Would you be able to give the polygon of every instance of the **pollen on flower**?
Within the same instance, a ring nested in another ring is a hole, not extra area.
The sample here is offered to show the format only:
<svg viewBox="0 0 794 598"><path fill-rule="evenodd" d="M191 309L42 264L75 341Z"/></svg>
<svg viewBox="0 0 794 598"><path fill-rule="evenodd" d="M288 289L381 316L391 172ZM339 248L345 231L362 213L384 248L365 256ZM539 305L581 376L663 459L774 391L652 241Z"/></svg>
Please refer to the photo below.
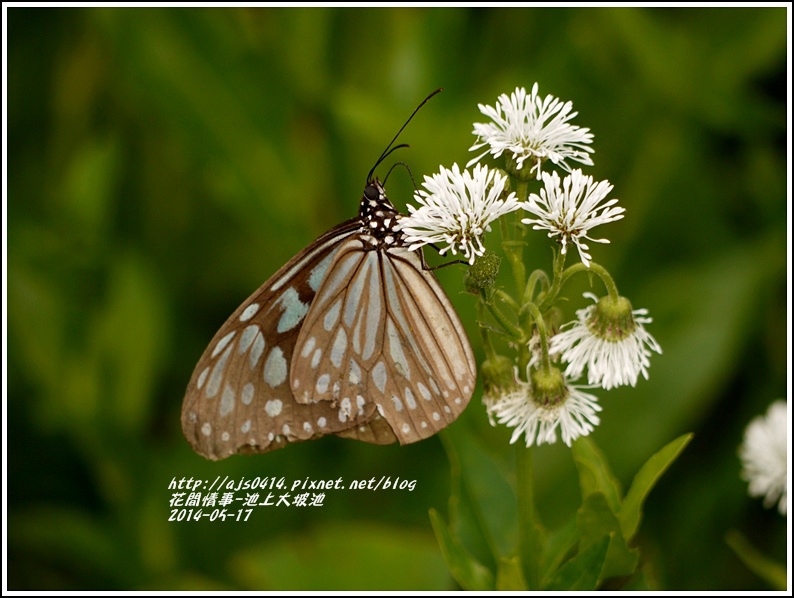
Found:
<svg viewBox="0 0 794 598"><path fill-rule="evenodd" d="M549 94L542 100L538 93L538 84L534 83L530 95L520 86L509 96L501 94L494 107L480 104L478 106L482 114L490 118L491 122L474 124L473 134L478 137L470 152L486 148L480 155L470 161L467 166L477 163L484 155L491 154L497 159L504 153L508 155L516 171L521 171L525 162L531 163L530 170L539 180L543 162L548 160L566 170L571 171L566 161L570 159L586 165L594 164L589 155L593 150L590 146L594 137L588 130L569 123L578 114L572 111L572 102L563 102Z"/></svg>
<svg viewBox="0 0 794 598"><path fill-rule="evenodd" d="M470 264L486 252L481 238L490 228L490 223L507 213L517 210L520 205L514 192L503 198L507 178L495 171L479 164L472 172L465 169L462 173L455 163L451 170L442 167L439 172L430 177L426 176L423 185L425 189L417 191L414 198L420 207L408 206L409 215L400 220L399 224L411 251L430 243L444 245L439 251L442 255L449 250L454 256L460 251Z"/></svg>

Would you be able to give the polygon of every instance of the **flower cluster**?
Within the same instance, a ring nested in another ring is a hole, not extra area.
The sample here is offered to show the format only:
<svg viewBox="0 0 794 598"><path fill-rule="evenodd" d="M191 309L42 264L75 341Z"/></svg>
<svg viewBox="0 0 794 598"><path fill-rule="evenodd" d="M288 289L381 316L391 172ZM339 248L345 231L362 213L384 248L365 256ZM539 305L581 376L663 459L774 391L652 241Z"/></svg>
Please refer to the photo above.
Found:
<svg viewBox="0 0 794 598"><path fill-rule="evenodd" d="M511 444L523 436L526 445L554 443L558 434L567 445L593 431L601 408L596 397L584 390L598 386L606 390L623 385L635 385L639 376L647 379L651 353L662 353L659 345L644 327L652 321L643 309L633 310L628 300L620 296L608 272L593 262L587 242L608 243L608 239L591 237L593 228L622 219L625 211L611 195L613 185L607 181L596 181L580 169L570 169L569 160L592 167L592 132L571 123L576 114L571 105L550 95L540 97L537 82L528 94L524 88L499 96L495 106L479 105L480 112L491 119L489 123L475 123L473 132L477 139L470 151L481 151L462 172L457 164L426 178L414 197L418 207L408 206L409 215L401 219L400 226L412 250L431 243L441 253L462 254L471 267L466 281L501 325L485 329L485 337L492 330L505 336L511 345L518 348L519 356L512 360L490 351L481 371L485 388L484 403L491 423L513 428ZM513 325L492 301L499 261L486 250L483 238L493 222L513 212L519 213L512 226L531 225L531 229L543 231L559 245L553 277L562 277L564 260L570 246L576 247L581 264L569 268L593 271L605 282L608 294L600 298L586 293L595 303L576 312L577 319L547 334L545 320L553 303L548 296L551 288L557 294L564 279L544 287L543 313L535 301L535 280L524 281L521 251L523 233L513 239L511 225L502 225L503 247L509 256L522 300L500 298L516 312ZM504 172L477 163L487 155L506 159ZM564 169L566 176L542 170L549 164ZM538 192L529 192L528 185L533 178L542 183ZM525 377L518 376L516 363L524 364ZM519 182L513 191L508 182L508 175ZM586 373L588 386L575 383ZM558 360L564 365L564 372L553 365Z"/></svg>

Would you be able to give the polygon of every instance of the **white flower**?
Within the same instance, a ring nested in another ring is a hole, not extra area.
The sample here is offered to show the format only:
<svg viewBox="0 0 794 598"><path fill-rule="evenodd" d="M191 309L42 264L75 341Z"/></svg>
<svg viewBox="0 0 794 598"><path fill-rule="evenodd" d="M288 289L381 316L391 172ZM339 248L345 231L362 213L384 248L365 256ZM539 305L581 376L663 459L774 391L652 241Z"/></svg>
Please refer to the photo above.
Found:
<svg viewBox="0 0 794 598"><path fill-rule="evenodd" d="M578 168L564 178L560 187L560 179L557 173L541 175L546 189L540 189L540 195L531 194L526 202L522 203L522 208L538 217L533 219L527 218L521 221L526 224L533 224L534 230L547 230L550 238L557 237L562 246L562 253L565 254L569 243L576 245L582 262L587 266L592 258L587 251L589 247L583 242L584 238L595 242L608 243L608 239L594 239L588 235L589 231L596 226L623 218L624 208L615 206L617 199L611 199L601 205L602 200L610 193L613 187L608 181L593 182L593 178L582 174Z"/></svg>
<svg viewBox="0 0 794 598"><path fill-rule="evenodd" d="M438 252L442 254L449 250L455 255L459 250L471 265L485 250L480 237L491 228L489 224L503 215L519 209L520 204L512 191L505 199L500 199L508 178L479 164L472 172L466 170L462 172L455 163L451 170L441 167L440 172L430 177L426 176L423 185L426 190L418 190L413 198L421 205L418 209L408 204L409 216L401 218L399 226L412 250L430 243L447 243Z"/></svg>
<svg viewBox="0 0 794 598"><path fill-rule="evenodd" d="M493 426L494 418L498 423L515 428L509 443L514 444L523 434L527 448L533 444L540 445L544 443L552 444L556 442L558 428L563 441L569 447L578 436L586 436L601 422L596 413L602 409L595 396L584 392L581 386L570 385L565 382L558 400L544 400L533 393L531 384L517 379L517 388L496 400L491 400L486 406L489 418Z"/></svg>
<svg viewBox="0 0 794 598"><path fill-rule="evenodd" d="M749 482L748 492L751 496L764 497L763 505L770 508L777 500L779 513L787 515L787 448L788 444L787 425L788 421L787 402L781 400L773 403L765 414L754 418L746 429L743 442L738 451L742 462L742 478Z"/></svg>
<svg viewBox="0 0 794 598"><path fill-rule="evenodd" d="M466 165L470 166L489 153L498 159L504 151L511 154L517 170L521 169L525 160L532 162L530 173L535 172L539 180L543 161L548 160L566 170L570 170L565 160L569 158L586 165L594 164L589 155L593 150L589 145L594 137L587 129L572 125L568 122L578 114L572 111L572 102L563 103L549 94L542 101L538 94L538 86L536 82L529 97L524 88L518 88L508 97L505 93L499 97L495 107L478 104L480 111L492 119L492 123L475 123L473 133L479 138L469 151L474 151L484 147L489 148Z"/></svg>
<svg viewBox="0 0 794 598"><path fill-rule="evenodd" d="M661 354L661 348L655 339L646 330L644 325L652 322L645 309L632 310L628 300L615 306L606 297L600 301L591 292L585 295L597 303L576 311L577 320L566 325L567 329L553 336L550 341L550 353L561 354L561 360L568 363L564 375L571 379L580 378L586 366L588 373L588 383L609 390L614 387L629 384L634 387L640 373L647 381L651 350Z"/></svg>

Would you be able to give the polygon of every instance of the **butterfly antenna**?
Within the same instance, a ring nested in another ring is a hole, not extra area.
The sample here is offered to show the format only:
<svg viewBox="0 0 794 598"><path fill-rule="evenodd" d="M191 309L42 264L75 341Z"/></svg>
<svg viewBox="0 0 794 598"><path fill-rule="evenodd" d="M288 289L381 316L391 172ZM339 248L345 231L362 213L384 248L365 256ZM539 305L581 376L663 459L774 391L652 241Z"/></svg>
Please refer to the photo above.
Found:
<svg viewBox="0 0 794 598"><path fill-rule="evenodd" d="M385 187L386 182L393 171L397 166L401 166L405 167L408 172L414 186L414 190L419 190L415 180L412 172L410 168L406 163L402 162L397 162L390 168L383 182ZM392 149L396 149L399 147L404 147L402 146L398 146Z"/></svg>
<svg viewBox="0 0 794 598"><path fill-rule="evenodd" d="M392 147L397 139L422 106L434 96L443 90L443 88L439 88L427 96L415 109L382 153L368 174L367 179L368 182L372 181L372 176L375 170L392 151L404 147L408 147L405 143L398 146Z"/></svg>

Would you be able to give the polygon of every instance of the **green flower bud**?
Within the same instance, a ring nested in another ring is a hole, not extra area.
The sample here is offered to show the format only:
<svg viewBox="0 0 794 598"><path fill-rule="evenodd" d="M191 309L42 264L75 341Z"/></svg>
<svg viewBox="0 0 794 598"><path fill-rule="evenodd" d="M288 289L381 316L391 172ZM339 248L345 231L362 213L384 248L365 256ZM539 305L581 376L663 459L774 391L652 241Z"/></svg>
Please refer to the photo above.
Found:
<svg viewBox="0 0 794 598"><path fill-rule="evenodd" d="M484 254L476 260L474 264L470 266L466 274L464 281L467 291L474 294L479 294L481 290L487 290L493 287L499 272L501 261L501 257L487 249Z"/></svg>

